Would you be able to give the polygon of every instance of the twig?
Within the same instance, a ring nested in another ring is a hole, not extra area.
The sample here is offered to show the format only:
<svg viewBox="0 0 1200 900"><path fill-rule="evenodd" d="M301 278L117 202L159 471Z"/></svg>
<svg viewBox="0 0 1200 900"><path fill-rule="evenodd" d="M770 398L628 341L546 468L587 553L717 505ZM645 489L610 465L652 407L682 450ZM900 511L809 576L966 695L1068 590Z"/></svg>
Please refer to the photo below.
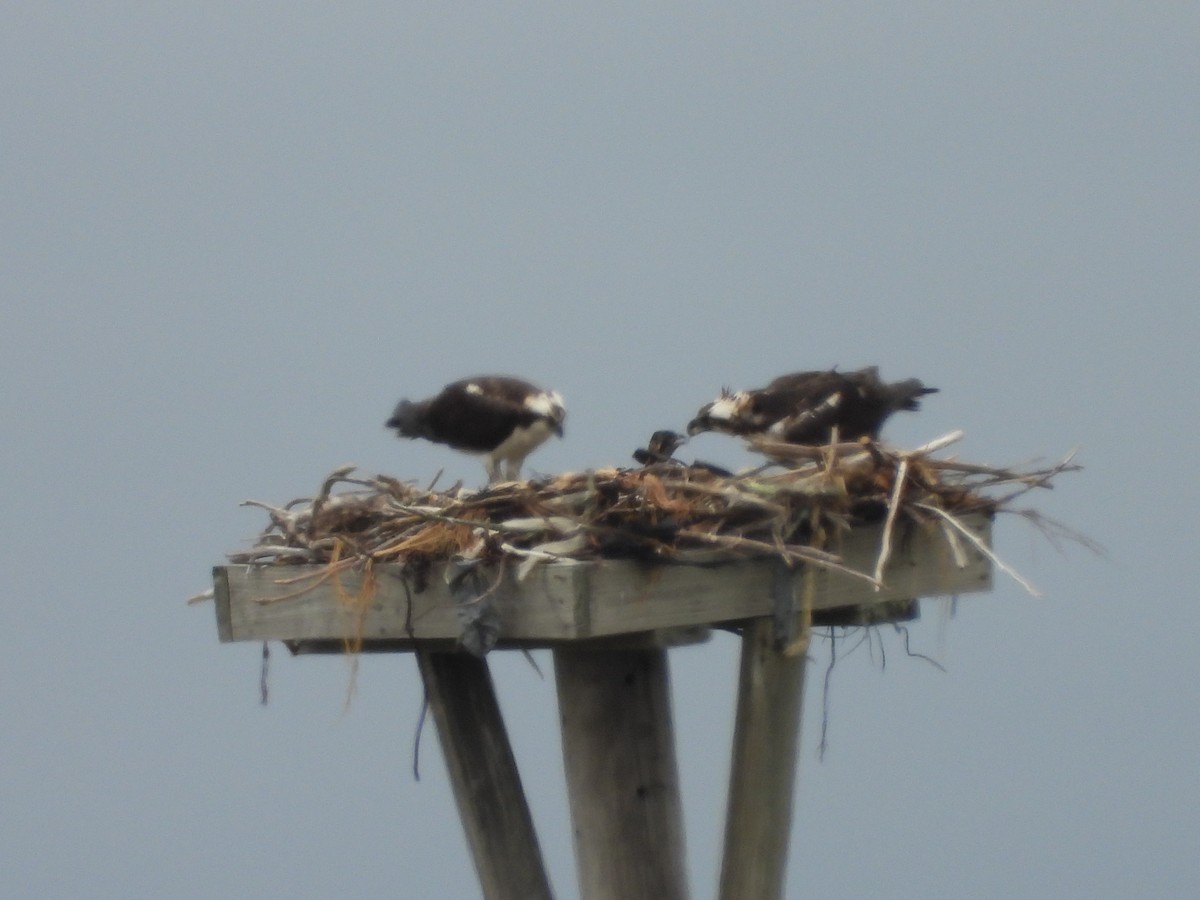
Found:
<svg viewBox="0 0 1200 900"><path fill-rule="evenodd" d="M755 506L777 515L785 511L782 506L751 493L728 486L718 486L711 484L699 482L692 482L665 478L660 481L664 488L705 495L726 500L731 504L743 504Z"/></svg>
<svg viewBox="0 0 1200 900"><path fill-rule="evenodd" d="M310 535L315 526L321 509L328 500L333 487L338 482L342 480L357 468L354 464L348 464L339 467L327 475L317 496L312 503L309 521L309 531Z"/></svg>
<svg viewBox="0 0 1200 900"><path fill-rule="evenodd" d="M462 525L477 528L496 533L508 533L504 526L484 521L467 519L444 514L425 507L419 507L402 504L393 504L390 508L430 521L436 521L456 525Z"/></svg>
<svg viewBox="0 0 1200 900"><path fill-rule="evenodd" d="M342 560L332 559L320 572L306 574L290 579L282 579L276 580L275 584L287 584L310 579L312 583L302 588L280 595L256 598L255 602L260 605L269 605L293 599L308 593L346 568L351 567L356 561L353 557Z"/></svg>
<svg viewBox="0 0 1200 900"><path fill-rule="evenodd" d="M266 510L270 516L273 524L290 536L295 537L296 533L295 529L297 514L289 511L285 508L280 508L264 502L251 499L242 501L239 505L245 507L257 507Z"/></svg>
<svg viewBox="0 0 1200 900"><path fill-rule="evenodd" d="M803 562L810 562L818 566L862 580L873 585L879 584L871 576L840 564L838 557L813 548L787 544L782 550L784 557ZM774 555L780 552L776 547L767 542L746 538L720 534L710 534L690 529L680 529L680 535L703 542L734 549L742 549L754 551L766 555Z"/></svg>
<svg viewBox="0 0 1200 900"><path fill-rule="evenodd" d="M1036 588L994 554L982 539L967 528L957 519L947 512L929 504L917 503L918 508L931 512L941 517L949 523L972 543L982 553L999 568L1020 584L1032 597L1039 598L1043 596Z"/></svg>
<svg viewBox="0 0 1200 900"><path fill-rule="evenodd" d="M961 430L956 430L946 434L915 449L909 451L905 451L903 455L909 457L933 453L961 440L964 436L965 432Z"/></svg>
<svg viewBox="0 0 1200 900"><path fill-rule="evenodd" d="M946 538L951 550L955 565L959 569L965 568L968 562L967 556L958 533L952 525L943 519L938 522L939 527Z"/></svg>
<svg viewBox="0 0 1200 900"><path fill-rule="evenodd" d="M1062 540L1068 540L1081 546L1103 559L1107 559L1109 555L1105 547L1090 537L1032 509L1002 510L1020 516L1028 521L1057 549L1062 550Z"/></svg>
<svg viewBox="0 0 1200 900"><path fill-rule="evenodd" d="M874 573L874 579L877 585L876 590L881 590L884 569L891 553L891 538L896 516L900 506L900 501L910 459L906 456L901 458L897 468L893 490L890 498L881 541L881 546Z"/></svg>
<svg viewBox="0 0 1200 900"><path fill-rule="evenodd" d="M1023 482L1023 486L1018 489L996 499L998 505L1003 506L1009 504L1018 497L1038 487L1052 489L1051 478L1065 471L1075 471L1082 467L1070 465L1076 451L1072 451L1065 459L1057 465L1048 469L1027 475L1016 480Z"/></svg>
<svg viewBox="0 0 1200 900"><path fill-rule="evenodd" d="M294 547L270 545L258 545L247 551L228 555L231 563L251 565L261 559L275 559L294 558L304 560L312 559L313 552L311 547Z"/></svg>

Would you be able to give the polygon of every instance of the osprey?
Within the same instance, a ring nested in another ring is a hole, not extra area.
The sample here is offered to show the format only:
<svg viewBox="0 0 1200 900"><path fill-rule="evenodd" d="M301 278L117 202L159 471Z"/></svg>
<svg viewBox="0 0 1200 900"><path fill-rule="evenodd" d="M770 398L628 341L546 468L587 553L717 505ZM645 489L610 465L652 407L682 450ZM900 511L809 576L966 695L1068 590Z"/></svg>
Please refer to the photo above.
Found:
<svg viewBox="0 0 1200 900"><path fill-rule="evenodd" d="M724 389L719 398L703 406L688 426L688 435L714 430L742 436L764 436L795 444L826 444L835 426L840 440L876 439L885 420L896 410L916 411L919 407L919 397L937 391L914 378L889 384L880 380L876 366L850 372L826 371L801 372L778 377L762 389L733 392Z"/></svg>
<svg viewBox="0 0 1200 900"><path fill-rule="evenodd" d="M670 430L660 430L653 433L646 447L635 450L632 457L644 466L662 462L670 462L676 449L687 441L686 437Z"/></svg>
<svg viewBox="0 0 1200 900"><path fill-rule="evenodd" d="M504 376L480 376L449 383L437 396L421 401L400 400L386 425L396 429L400 437L427 439L463 452L480 455L491 483L500 480L502 461L505 479L516 480L526 457L553 434L562 437L564 433L565 408L559 392L540 388L522 379Z"/></svg>
<svg viewBox="0 0 1200 900"><path fill-rule="evenodd" d="M731 477L732 473L727 469L699 460L694 460L690 463L684 463L674 458L673 454L680 446L687 442L687 437L671 430L661 430L653 433L645 448L639 448L633 452L633 458L645 467L660 463L666 463L694 470L699 470L723 477Z"/></svg>

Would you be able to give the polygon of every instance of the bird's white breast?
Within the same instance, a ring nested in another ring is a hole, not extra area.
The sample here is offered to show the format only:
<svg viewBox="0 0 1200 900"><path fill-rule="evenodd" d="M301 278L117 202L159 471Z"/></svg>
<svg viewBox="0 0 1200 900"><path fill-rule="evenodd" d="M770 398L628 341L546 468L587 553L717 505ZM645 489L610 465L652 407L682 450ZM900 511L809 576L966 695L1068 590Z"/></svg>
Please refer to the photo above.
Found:
<svg viewBox="0 0 1200 900"><path fill-rule="evenodd" d="M522 459L549 438L553 432L553 425L545 420L539 419L528 426L519 426L502 442L487 455L498 460Z"/></svg>

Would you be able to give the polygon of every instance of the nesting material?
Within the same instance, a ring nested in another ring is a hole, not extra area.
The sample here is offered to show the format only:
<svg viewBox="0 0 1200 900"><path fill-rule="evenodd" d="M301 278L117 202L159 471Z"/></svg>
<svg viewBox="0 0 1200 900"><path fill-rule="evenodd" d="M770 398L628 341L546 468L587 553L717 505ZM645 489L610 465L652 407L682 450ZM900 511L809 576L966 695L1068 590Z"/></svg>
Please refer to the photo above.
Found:
<svg viewBox="0 0 1200 900"><path fill-rule="evenodd" d="M441 491L382 475L362 477L350 465L331 472L315 497L295 500L281 507L248 500L245 504L266 509L271 521L250 548L228 555L232 563L256 566L325 565L331 573L353 566L398 563L419 579L435 562L514 562L519 579L544 562L560 560L640 559L650 562L715 562L767 557L833 569L879 584L899 523L935 521L955 548L972 542L1000 568L1016 576L958 521L962 515L1012 510L1016 498L1033 489L1051 487L1056 475L1078 469L1071 456L1049 467L1002 468L960 461L943 453L962 436L958 431L914 450L898 450L871 442L805 447L758 440L751 446L771 460L762 466L730 476L703 466L668 461L633 469L607 468L497 484L473 492L457 486ZM848 573L837 556L825 550L836 531L883 523L883 538L875 570Z"/></svg>

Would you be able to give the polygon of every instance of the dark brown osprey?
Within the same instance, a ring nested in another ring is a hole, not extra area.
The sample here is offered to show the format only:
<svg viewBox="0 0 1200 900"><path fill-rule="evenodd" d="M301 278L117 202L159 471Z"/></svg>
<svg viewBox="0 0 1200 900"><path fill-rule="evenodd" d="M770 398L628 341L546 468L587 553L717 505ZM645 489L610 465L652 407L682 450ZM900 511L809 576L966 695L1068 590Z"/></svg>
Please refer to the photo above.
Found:
<svg viewBox="0 0 1200 900"><path fill-rule="evenodd" d="M491 482L500 480L502 461L505 479L516 480L526 456L553 434L564 435L565 408L559 392L543 389L521 379L504 376L478 376L453 382L432 398L416 402L401 399L386 425L396 429L401 437L426 439L466 453L480 455Z"/></svg>
<svg viewBox="0 0 1200 900"><path fill-rule="evenodd" d="M839 440L854 441L864 437L875 440L885 420L896 410L916 411L919 407L919 397L936 391L915 378L893 383L882 382L875 366L849 372L827 371L801 372L778 377L762 389L733 392L725 390L718 399L703 406L688 427L688 435L713 430L743 436L760 435L795 444L824 444L830 441L833 428L837 428Z"/></svg>
<svg viewBox="0 0 1200 900"><path fill-rule="evenodd" d="M633 452L633 458L643 466L672 461L673 455L676 449L687 441L686 437L670 430L660 430L653 433L645 448L639 448Z"/></svg>
<svg viewBox="0 0 1200 900"><path fill-rule="evenodd" d="M669 464L680 467L704 472L723 477L731 477L732 473L726 469L701 460L694 460L690 463L685 463L675 458L673 454L681 446L687 442L687 437L670 430L660 430L653 433L645 448L639 448L633 452L633 458L645 467L660 464Z"/></svg>

